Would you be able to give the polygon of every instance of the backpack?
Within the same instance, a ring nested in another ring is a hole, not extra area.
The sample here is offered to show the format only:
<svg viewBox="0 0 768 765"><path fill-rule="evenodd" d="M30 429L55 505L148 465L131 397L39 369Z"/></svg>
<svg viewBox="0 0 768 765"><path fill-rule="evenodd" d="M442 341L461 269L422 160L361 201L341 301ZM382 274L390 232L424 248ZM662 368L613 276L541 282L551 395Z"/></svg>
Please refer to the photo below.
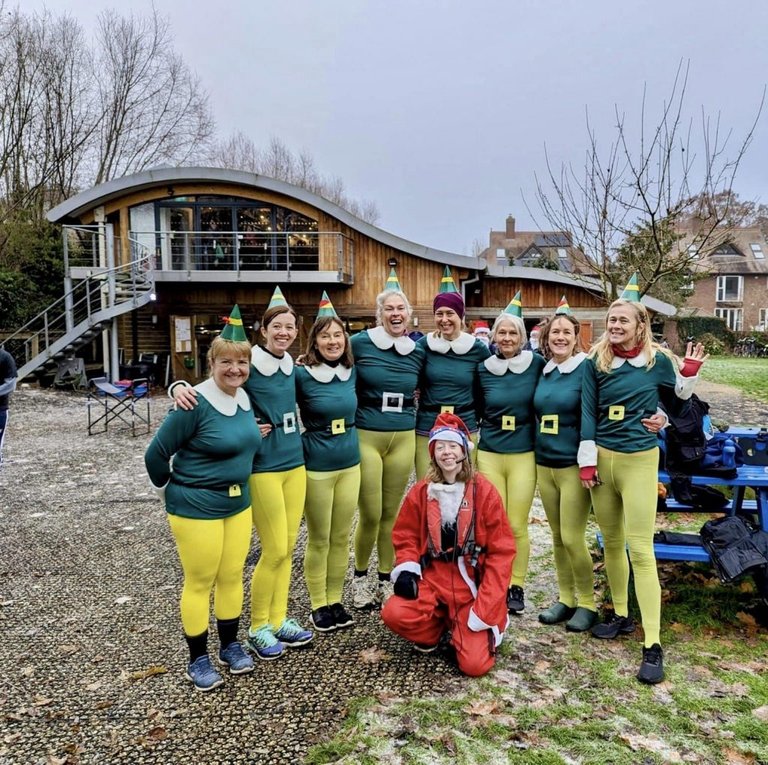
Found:
<svg viewBox="0 0 768 765"><path fill-rule="evenodd" d="M725 583L733 581L746 573L758 573L758 578L766 572L768 545L766 541L766 533L755 528L751 523L741 516L727 516L707 521L702 527L700 533L702 545L709 554L721 581Z"/></svg>

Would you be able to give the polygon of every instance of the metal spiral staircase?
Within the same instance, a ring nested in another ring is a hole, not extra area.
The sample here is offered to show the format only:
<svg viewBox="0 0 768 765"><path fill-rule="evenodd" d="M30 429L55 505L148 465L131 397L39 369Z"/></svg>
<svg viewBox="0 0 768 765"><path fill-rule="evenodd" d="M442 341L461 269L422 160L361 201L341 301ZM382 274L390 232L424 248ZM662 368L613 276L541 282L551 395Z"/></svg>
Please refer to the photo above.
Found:
<svg viewBox="0 0 768 765"><path fill-rule="evenodd" d="M111 267L96 268L66 291L64 295L14 333L6 338L3 344L17 358L19 380L33 374L41 375L51 371L63 360L75 354L80 347L91 341L105 329L114 329L113 322L117 317L139 308L155 299L154 256L146 246L131 240L132 261Z"/></svg>

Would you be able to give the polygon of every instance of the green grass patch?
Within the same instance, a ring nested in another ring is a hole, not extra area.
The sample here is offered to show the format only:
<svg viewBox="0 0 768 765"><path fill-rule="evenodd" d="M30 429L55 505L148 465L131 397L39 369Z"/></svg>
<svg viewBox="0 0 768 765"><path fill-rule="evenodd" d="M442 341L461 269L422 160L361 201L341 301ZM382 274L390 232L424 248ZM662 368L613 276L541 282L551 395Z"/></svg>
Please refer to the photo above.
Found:
<svg viewBox="0 0 768 765"><path fill-rule="evenodd" d="M709 359L703 367L701 373L703 380L732 386L757 399L768 402L768 359L760 359L733 357L715 357Z"/></svg>

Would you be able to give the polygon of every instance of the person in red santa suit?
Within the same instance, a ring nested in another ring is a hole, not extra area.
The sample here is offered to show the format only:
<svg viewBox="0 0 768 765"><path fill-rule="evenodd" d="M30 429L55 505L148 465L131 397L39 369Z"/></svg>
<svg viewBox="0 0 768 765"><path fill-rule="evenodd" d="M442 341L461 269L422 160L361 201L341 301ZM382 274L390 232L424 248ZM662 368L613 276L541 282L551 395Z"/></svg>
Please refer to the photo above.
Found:
<svg viewBox="0 0 768 765"><path fill-rule="evenodd" d="M513 534L499 494L489 480L474 471L469 455L472 445L465 423L453 413L439 414L429 438L430 464L426 476L408 491L391 534L397 559L391 575L395 594L387 600L380 614L389 629L413 643L416 650L427 653L436 650L444 633L449 633L459 669L468 676L481 676L491 669L508 623L506 595L516 548Z"/></svg>

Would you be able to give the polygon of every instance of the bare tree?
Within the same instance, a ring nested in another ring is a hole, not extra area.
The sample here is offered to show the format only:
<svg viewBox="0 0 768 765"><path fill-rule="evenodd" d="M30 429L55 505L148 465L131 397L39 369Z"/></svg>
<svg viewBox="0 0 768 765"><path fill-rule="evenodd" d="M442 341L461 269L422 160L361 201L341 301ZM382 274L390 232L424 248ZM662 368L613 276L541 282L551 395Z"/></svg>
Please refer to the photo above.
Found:
<svg viewBox="0 0 768 765"><path fill-rule="evenodd" d="M96 82L101 115L93 176L96 183L163 163L182 164L201 156L214 131L214 123L206 93L195 76L173 49L168 23L154 12L151 17L125 16L109 11L99 15L97 39L98 50L94 58L93 76Z"/></svg>
<svg viewBox="0 0 768 765"><path fill-rule="evenodd" d="M347 197L342 179L336 176L323 176L317 170L312 156L306 150L295 155L278 137L272 137L266 148L260 151L253 140L241 132L237 132L215 144L209 153L207 161L215 166L243 170L281 180L306 189L336 204L366 222L376 224L379 218L379 212L375 203L367 200L358 201Z"/></svg>
<svg viewBox="0 0 768 765"><path fill-rule="evenodd" d="M719 114L714 118L702 111L699 125L684 116L684 105L689 67L680 63L668 100L663 103L659 118L650 127L644 91L638 128L617 107L614 137L606 150L601 149L587 113L588 142L583 167L577 170L569 163L555 169L546 154L547 174L544 182L536 176L536 197L543 215L552 228L569 233L586 270L600 278L607 302L613 299L632 271L639 271L641 294L693 272L698 256L714 251L728 239L732 227L738 224L731 206L735 176L749 146L763 106L764 93L756 117L744 138L731 149L731 131L722 130ZM696 219L688 237L670 235L682 226Z"/></svg>

